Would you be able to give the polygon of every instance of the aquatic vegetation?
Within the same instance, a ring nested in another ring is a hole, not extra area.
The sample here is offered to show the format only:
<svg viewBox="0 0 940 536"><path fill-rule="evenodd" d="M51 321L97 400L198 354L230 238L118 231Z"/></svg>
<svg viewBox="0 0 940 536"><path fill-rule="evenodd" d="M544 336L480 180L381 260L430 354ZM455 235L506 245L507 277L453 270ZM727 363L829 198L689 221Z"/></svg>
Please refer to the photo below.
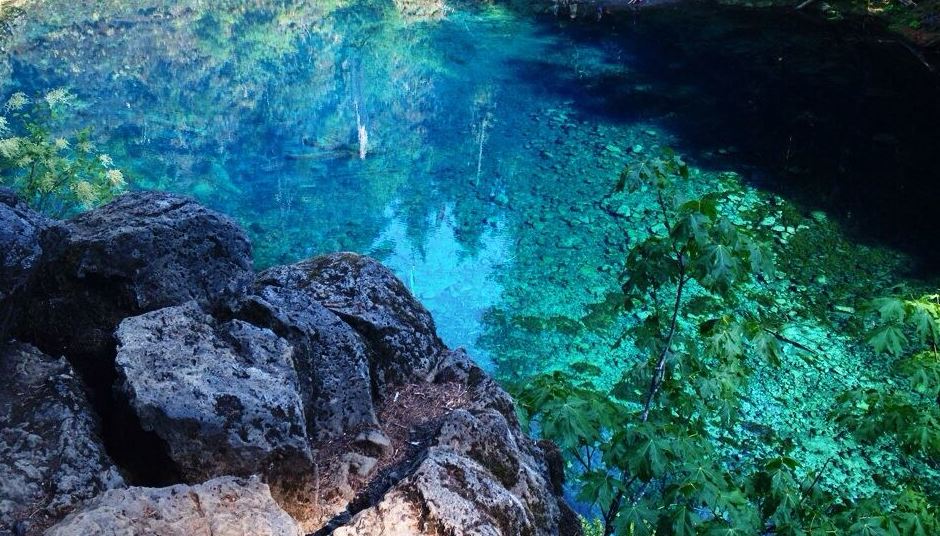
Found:
<svg viewBox="0 0 940 536"><path fill-rule="evenodd" d="M110 155L98 152L92 140L90 128L69 132L63 124L66 115L75 105L76 97L64 88L56 88L32 99L22 92L13 93L3 106L0 118L0 184L11 187L24 199L39 211L58 218L106 202L126 187L126 181L123 172L115 167Z"/></svg>

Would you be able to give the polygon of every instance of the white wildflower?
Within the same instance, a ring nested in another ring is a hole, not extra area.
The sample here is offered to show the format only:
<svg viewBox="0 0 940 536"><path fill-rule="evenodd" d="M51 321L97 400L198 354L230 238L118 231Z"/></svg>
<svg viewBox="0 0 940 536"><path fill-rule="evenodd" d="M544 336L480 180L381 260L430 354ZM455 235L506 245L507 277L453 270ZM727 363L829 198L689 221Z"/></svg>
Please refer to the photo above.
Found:
<svg viewBox="0 0 940 536"><path fill-rule="evenodd" d="M40 179L38 184L39 188L42 193L51 193L55 187L56 182L55 177L52 173L45 173Z"/></svg>
<svg viewBox="0 0 940 536"><path fill-rule="evenodd" d="M50 107L54 107L60 104L65 105L70 105L76 97L63 88L58 88L47 92L44 98Z"/></svg>
<svg viewBox="0 0 940 536"><path fill-rule="evenodd" d="M79 202L86 206L93 205L97 198L97 195L94 187L89 181L82 180L75 183L71 186L72 190Z"/></svg>
<svg viewBox="0 0 940 536"><path fill-rule="evenodd" d="M102 165L107 168L111 167L113 164L113 160L109 155L105 154L101 154L100 156L99 154L99 160Z"/></svg>
<svg viewBox="0 0 940 536"><path fill-rule="evenodd" d="M24 94L26 93L18 92L12 95L8 100L5 105L5 111L16 111L20 110L29 103L29 98Z"/></svg>
<svg viewBox="0 0 940 536"><path fill-rule="evenodd" d="M68 149L70 145L67 139L59 137L54 140L54 144L55 148L59 150L63 150Z"/></svg>
<svg viewBox="0 0 940 536"><path fill-rule="evenodd" d="M89 153L93 151L95 147L90 141L85 140L80 142L77 146L78 150L85 153Z"/></svg>
<svg viewBox="0 0 940 536"><path fill-rule="evenodd" d="M17 157L21 148L21 139L17 137L0 139L0 156L7 159L13 159Z"/></svg>
<svg viewBox="0 0 940 536"><path fill-rule="evenodd" d="M106 177L109 182L113 188L122 188L125 184L125 180L123 174L120 170L115 169L111 169L106 172Z"/></svg>

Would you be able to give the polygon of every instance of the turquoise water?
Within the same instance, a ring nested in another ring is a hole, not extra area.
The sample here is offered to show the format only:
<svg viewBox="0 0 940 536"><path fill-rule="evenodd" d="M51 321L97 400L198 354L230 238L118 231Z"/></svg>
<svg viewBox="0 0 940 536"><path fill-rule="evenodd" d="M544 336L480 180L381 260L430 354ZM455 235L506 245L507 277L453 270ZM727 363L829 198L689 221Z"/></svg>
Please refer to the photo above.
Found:
<svg viewBox="0 0 940 536"><path fill-rule="evenodd" d="M940 106L937 79L902 47L854 37L847 26L827 26L782 12L749 12L705 7L666 8L581 21L523 14L503 6L457 6L442 19L403 17L392 2L297 1L147 2L46 2L3 27L2 94L66 87L82 100L73 123L89 126L133 186L187 193L239 220L251 235L259 268L341 249L367 253L388 264L433 313L445 342L462 347L506 380L586 360L611 371L633 358L629 346L611 349L626 323L609 306L629 244L646 235L652 208L647 195L611 196L620 169L661 146L673 146L694 164L699 188L720 185L733 191L740 214L777 245L783 274L774 284L779 312L789 318L788 336L827 348L839 373L799 365L760 380L748 418L797 437L825 426L824 404L857 378L859 344L828 311L905 281L917 266L932 274L936 233L928 207L938 197L935 164ZM888 454L846 449L847 465L832 469L832 480L864 494L871 483L857 475L897 461ZM825 459L835 448L829 435L803 443L807 456Z"/></svg>

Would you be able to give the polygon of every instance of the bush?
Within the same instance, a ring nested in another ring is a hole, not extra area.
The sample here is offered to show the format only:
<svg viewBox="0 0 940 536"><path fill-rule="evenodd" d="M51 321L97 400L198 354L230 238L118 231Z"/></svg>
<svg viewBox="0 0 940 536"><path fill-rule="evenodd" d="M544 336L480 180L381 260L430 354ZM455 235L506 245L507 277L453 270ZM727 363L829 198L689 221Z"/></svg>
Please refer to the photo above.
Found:
<svg viewBox="0 0 940 536"><path fill-rule="evenodd" d="M37 211L53 217L64 217L108 201L125 188L125 178L122 172L114 166L111 157L97 150L88 128L69 133L64 131L63 122L67 113L75 107L76 97L64 89L55 89L33 99L21 92L13 93L0 110L0 184L12 188Z"/></svg>

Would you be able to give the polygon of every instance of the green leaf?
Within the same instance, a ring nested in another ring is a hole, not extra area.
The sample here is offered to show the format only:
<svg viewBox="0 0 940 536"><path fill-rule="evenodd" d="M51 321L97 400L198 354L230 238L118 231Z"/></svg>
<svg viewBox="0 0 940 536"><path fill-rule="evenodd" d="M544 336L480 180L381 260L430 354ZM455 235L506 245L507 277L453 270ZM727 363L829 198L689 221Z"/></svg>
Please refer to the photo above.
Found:
<svg viewBox="0 0 940 536"><path fill-rule="evenodd" d="M728 246L721 244L716 244L705 247L704 265L705 271L704 283L708 286L726 286L735 279L738 266L738 262L732 249Z"/></svg>
<svg viewBox="0 0 940 536"><path fill-rule="evenodd" d="M888 353L897 356L903 352L903 347L907 344L907 340L900 326L896 324L889 324L876 328L868 340L869 344L879 353Z"/></svg>
<svg viewBox="0 0 940 536"><path fill-rule="evenodd" d="M906 315L904 301L896 298L877 298L871 302L872 307L879 313L882 322L903 322Z"/></svg>
<svg viewBox="0 0 940 536"><path fill-rule="evenodd" d="M614 525L616 535L651 536L654 532L655 524L658 517L658 513L647 501L641 500L634 504L629 502L621 508Z"/></svg>

